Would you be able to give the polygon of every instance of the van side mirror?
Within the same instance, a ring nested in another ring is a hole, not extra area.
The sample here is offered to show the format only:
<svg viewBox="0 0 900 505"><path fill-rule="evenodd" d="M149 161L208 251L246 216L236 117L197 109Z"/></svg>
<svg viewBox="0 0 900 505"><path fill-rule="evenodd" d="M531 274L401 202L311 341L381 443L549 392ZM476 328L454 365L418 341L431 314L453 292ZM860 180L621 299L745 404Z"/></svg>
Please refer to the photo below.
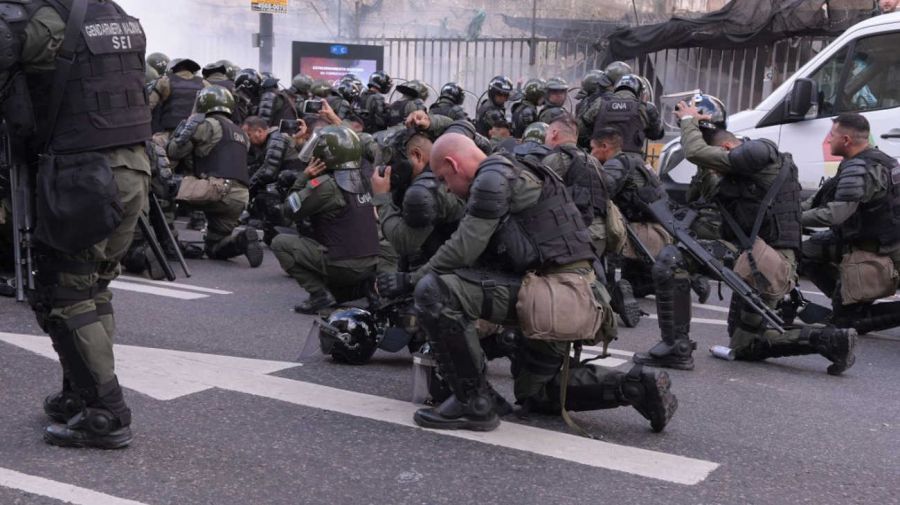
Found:
<svg viewBox="0 0 900 505"><path fill-rule="evenodd" d="M798 120L803 119L815 103L817 96L817 87L816 82L808 78L800 78L796 79L790 92L786 106L786 119L793 120Z"/></svg>

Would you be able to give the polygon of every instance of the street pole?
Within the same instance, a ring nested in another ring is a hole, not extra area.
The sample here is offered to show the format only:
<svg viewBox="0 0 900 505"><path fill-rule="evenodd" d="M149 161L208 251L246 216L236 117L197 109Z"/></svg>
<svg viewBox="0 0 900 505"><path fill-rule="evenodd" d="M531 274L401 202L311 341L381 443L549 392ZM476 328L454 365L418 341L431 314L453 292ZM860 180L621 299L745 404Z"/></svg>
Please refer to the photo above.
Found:
<svg viewBox="0 0 900 505"><path fill-rule="evenodd" d="M259 68L260 72L272 72L273 50L274 43L273 24L273 14L269 13L260 13L259 26Z"/></svg>
<svg viewBox="0 0 900 505"><path fill-rule="evenodd" d="M532 66L536 64L536 20L537 0L533 0L532 11L531 37L530 46L529 64Z"/></svg>

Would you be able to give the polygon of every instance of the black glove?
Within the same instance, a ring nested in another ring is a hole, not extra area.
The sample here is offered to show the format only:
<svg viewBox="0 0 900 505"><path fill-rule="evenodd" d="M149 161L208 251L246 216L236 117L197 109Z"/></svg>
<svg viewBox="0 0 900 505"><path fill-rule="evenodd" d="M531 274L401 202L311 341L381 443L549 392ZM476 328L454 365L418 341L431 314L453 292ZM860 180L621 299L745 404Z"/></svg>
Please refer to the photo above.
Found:
<svg viewBox="0 0 900 505"><path fill-rule="evenodd" d="M376 283L376 288L380 296L386 298L397 298L412 291L414 287L410 273L404 272L397 272L393 273L382 273L377 276Z"/></svg>

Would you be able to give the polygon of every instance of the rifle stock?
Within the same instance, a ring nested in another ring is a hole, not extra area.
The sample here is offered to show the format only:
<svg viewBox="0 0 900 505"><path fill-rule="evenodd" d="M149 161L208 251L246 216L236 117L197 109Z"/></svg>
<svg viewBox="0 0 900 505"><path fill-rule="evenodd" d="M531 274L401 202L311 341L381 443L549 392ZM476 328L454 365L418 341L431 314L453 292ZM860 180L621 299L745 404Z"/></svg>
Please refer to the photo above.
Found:
<svg viewBox="0 0 900 505"><path fill-rule="evenodd" d="M755 290L736 274L717 259L691 235L685 225L674 217L665 199L660 199L648 205L648 210L654 217L673 237L678 244L715 277L730 287L735 295L739 297L744 304L762 317L774 329L780 333L784 333L784 322L780 316L762 300Z"/></svg>

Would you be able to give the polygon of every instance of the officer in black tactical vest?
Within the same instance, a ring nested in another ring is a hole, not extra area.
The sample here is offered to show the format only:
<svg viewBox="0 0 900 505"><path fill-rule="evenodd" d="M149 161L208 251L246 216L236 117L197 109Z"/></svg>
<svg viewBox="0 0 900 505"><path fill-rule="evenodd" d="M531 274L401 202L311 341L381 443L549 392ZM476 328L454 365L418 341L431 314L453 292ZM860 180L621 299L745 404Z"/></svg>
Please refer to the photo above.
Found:
<svg viewBox="0 0 900 505"><path fill-rule="evenodd" d="M404 123L408 116L416 111L428 111L425 105L429 92L427 86L422 82L418 80L411 80L401 84L397 85L395 89L404 97L392 103L388 106L388 118L386 124L387 128Z"/></svg>
<svg viewBox="0 0 900 505"><path fill-rule="evenodd" d="M221 187L218 196L210 200L189 202L188 206L205 214L208 224L205 240L205 253L209 258L223 260L241 255L245 255L251 267L257 267L264 261L257 231L250 226L234 234L241 214L249 202L247 155L250 143L244 131L230 120L233 111L234 99L230 92L223 87L211 86L198 93L196 104L196 112L180 124L173 134L166 149L170 159L179 160L190 156L193 160L193 175Z"/></svg>
<svg viewBox="0 0 900 505"><path fill-rule="evenodd" d="M262 78L256 70L251 68L246 68L239 71L234 79L234 91L233 96L235 103L231 119L236 124L242 124L247 117L258 114L262 80Z"/></svg>
<svg viewBox="0 0 900 505"><path fill-rule="evenodd" d="M892 295L896 292L900 265L900 167L895 159L869 144L870 132L868 121L861 114L847 113L835 118L828 140L832 155L844 157L835 177L828 181L812 199L805 203L801 223L806 227L830 227L828 231L816 233L802 244L802 270L832 301L833 312L832 323L842 327L852 327L861 333L882 330L900 326L900 301L872 304L876 299Z"/></svg>
<svg viewBox="0 0 900 505"><path fill-rule="evenodd" d="M426 428L489 431L499 426L499 414L508 411L504 400L490 387L485 374L485 358L475 331L476 318L516 326L519 319L515 304L524 274L530 270L545 274L553 272L592 276L591 262L594 256L587 229L564 184L546 166L499 155L487 156L465 135L446 133L433 146L430 163L436 175L458 196L468 196L466 214L455 234L415 273L380 274L378 281L378 292L390 294L407 292L415 286L415 299L420 322L433 349L440 373L454 394L437 407L418 410L413 421ZM627 374L589 365L570 370L565 409L587 410L632 405L651 422L654 431L662 430L678 404L669 390L669 379L665 373L644 371L638 366ZM515 394L524 411L560 413L560 372L569 349L569 343L528 340L514 362ZM585 293L604 306L602 331L609 331L615 324L601 296Z"/></svg>
<svg viewBox="0 0 900 505"><path fill-rule="evenodd" d="M357 135L345 125L321 127L305 144L300 153L300 160L309 164L303 174L298 177L285 204L285 210L296 223L307 218L310 222L311 236L278 235L270 245L283 269L297 281L309 294L309 298L294 308L296 312L310 314L334 305L339 299L346 300L360 297L367 294L358 288L374 278L378 262L379 244L377 225L369 182L363 178L360 169L362 150Z"/></svg>
<svg viewBox="0 0 900 505"><path fill-rule="evenodd" d="M579 131L579 146L586 149L590 149L590 141L596 117L602 105L602 100L612 96L614 83L603 70L591 70L582 80L580 93L583 97L576 107L575 114L577 119Z"/></svg>
<svg viewBox="0 0 900 505"><path fill-rule="evenodd" d="M269 76L261 81L260 88L260 97L257 111L257 115L267 121L270 127L279 127L282 120L296 120L298 117L295 105L291 97L287 92L280 89L278 85L279 80L273 76Z"/></svg>
<svg viewBox="0 0 900 505"><path fill-rule="evenodd" d="M226 60L218 60L218 61L210 63L203 67L201 74L204 79L212 85L216 85L229 90L233 95L234 91L234 81L229 75L229 62Z"/></svg>
<svg viewBox="0 0 900 505"><path fill-rule="evenodd" d="M468 120L468 116L463 107L465 97L465 93L462 87L455 82L448 82L442 86L438 99L429 108L429 113L441 115L456 120Z"/></svg>
<svg viewBox="0 0 900 505"><path fill-rule="evenodd" d="M487 121L487 117L491 111L499 111L505 118L506 114L506 104L513 90L513 85L511 80L507 76L499 75L491 79L487 92L487 98L481 101L477 107L475 125L477 133L483 136L488 136L491 126Z"/></svg>
<svg viewBox="0 0 900 505"><path fill-rule="evenodd" d="M546 91L546 83L541 79L529 79L525 84L523 88L523 99L513 104L511 108L512 114L512 135L520 140L523 136L526 128L533 123L538 122L538 109L543 103Z"/></svg>
<svg viewBox="0 0 900 505"><path fill-rule="evenodd" d="M312 96L311 91L313 84L313 79L305 74L301 73L295 75L292 79L291 86L288 90L292 97L298 109L298 115L302 115L302 110L299 109L302 105L302 102L308 99Z"/></svg>
<svg viewBox="0 0 900 505"><path fill-rule="evenodd" d="M0 76L6 84L1 112L10 130L14 158L38 169L35 184L36 227L34 233L35 289L26 294L41 328L48 333L63 369L62 391L46 398L43 411L55 422L44 430L45 442L60 446L114 449L130 444L132 415L115 374L113 348L115 328L110 283L118 274L118 263L128 247L141 209L147 199L150 168L144 145L151 135L151 116L144 88L146 38L140 23L112 2L99 0L37 0L29 2L0 2Z"/></svg>
<svg viewBox="0 0 900 505"><path fill-rule="evenodd" d="M165 74L157 80L149 98L151 108L158 117L158 131L153 132L158 135L157 142L163 145L167 143L171 132L192 113L192 108L199 91L210 85L207 81L195 73L201 70L200 65L190 59L176 58L169 63Z"/></svg>
<svg viewBox="0 0 900 505"><path fill-rule="evenodd" d="M394 82L386 72L378 71L371 74L368 81L367 89L361 92L354 106L356 113L364 122L365 126L364 131L371 134L385 129L387 122L387 117L385 99L384 95L390 92Z"/></svg>
<svg viewBox="0 0 900 505"><path fill-rule="evenodd" d="M796 255L801 241L799 189L796 167L789 154L781 154L770 140L739 139L726 130L716 128L704 137L699 122L711 120L711 116L703 114L692 104L682 102L675 108L682 132L682 142L687 160L720 173L721 179L716 199L726 223L722 229L723 238L731 242L730 248L742 251L750 268L742 274L739 259L734 270L755 288L768 306L774 308L796 284ZM782 332L767 328L762 316L745 306L738 297L733 295L728 320L730 343L737 359L753 361L782 356L820 354L833 363L828 368L828 374L838 375L854 364L855 332L831 327L808 327L792 328ZM662 340L648 352L634 354L635 363L686 369L693 368L689 331L691 301L686 270L694 270L676 246L670 244L657 257L653 270L657 286L658 314ZM715 254L714 242L706 246Z"/></svg>
<svg viewBox="0 0 900 505"><path fill-rule="evenodd" d="M663 138L664 130L659 113L654 104L641 101L643 86L641 79L637 75L627 74L616 82L614 95L602 101L594 123L594 132L606 127L615 127L621 131L623 139L622 150L640 162L644 160L644 146L646 139L657 140Z"/></svg>
<svg viewBox="0 0 900 505"><path fill-rule="evenodd" d="M548 80L546 86L546 91L545 104L539 113L538 120L550 124L556 118L564 114L569 114L565 107L566 101L568 97L568 83L563 79L559 77L555 77Z"/></svg>

